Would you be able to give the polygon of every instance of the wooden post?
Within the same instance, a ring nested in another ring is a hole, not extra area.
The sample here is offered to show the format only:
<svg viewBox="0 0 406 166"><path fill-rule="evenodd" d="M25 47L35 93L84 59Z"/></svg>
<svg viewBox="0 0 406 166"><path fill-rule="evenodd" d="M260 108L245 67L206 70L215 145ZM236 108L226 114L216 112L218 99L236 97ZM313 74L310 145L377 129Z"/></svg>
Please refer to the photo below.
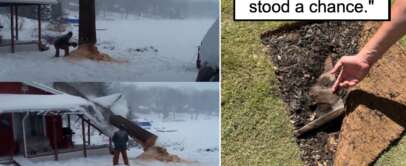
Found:
<svg viewBox="0 0 406 166"><path fill-rule="evenodd" d="M84 157L87 157L86 144L85 129L85 121L83 117L81 115L82 123L82 131L83 145L83 151Z"/></svg>
<svg viewBox="0 0 406 166"><path fill-rule="evenodd" d="M55 161L59 160L58 159L58 146L57 133L56 126L57 126L55 117L53 115L52 119L53 125L53 137L54 147L54 151Z"/></svg>
<svg viewBox="0 0 406 166"><path fill-rule="evenodd" d="M46 115L44 115L46 114L42 115L42 119L43 129L44 136L48 136L47 125L46 119Z"/></svg>
<svg viewBox="0 0 406 166"><path fill-rule="evenodd" d="M68 124L68 128L71 128L71 123L70 114L67 115Z"/></svg>
<svg viewBox="0 0 406 166"><path fill-rule="evenodd" d="M37 8L38 26L38 48L41 49L41 44L42 46L41 41L41 5L38 5Z"/></svg>
<svg viewBox="0 0 406 166"><path fill-rule="evenodd" d="M88 145L90 145L90 140L91 142L90 137L90 132L91 126L89 121L87 122L88 126L88 132L87 130L88 141Z"/></svg>
<svg viewBox="0 0 406 166"><path fill-rule="evenodd" d="M92 127L101 133L103 132L98 128L96 128L98 127L93 124L89 122L91 121L84 119L85 121L86 122L90 124L91 126Z"/></svg>
<svg viewBox="0 0 406 166"><path fill-rule="evenodd" d="M27 148L28 150L27 146L28 148L27 144L26 133L25 122L29 115L29 111L28 113L27 111L22 120L23 139L24 147L24 157L28 157L28 152Z"/></svg>
<svg viewBox="0 0 406 166"><path fill-rule="evenodd" d="M11 24L10 22L11 36L11 52L14 53L15 51L15 47L14 32L14 8L12 4L10 7L10 13L11 19L10 17Z"/></svg>
<svg viewBox="0 0 406 166"><path fill-rule="evenodd" d="M112 139L113 138L109 137L109 152L112 153L113 153L112 143Z"/></svg>
<svg viewBox="0 0 406 166"><path fill-rule="evenodd" d="M16 33L16 39L18 42L19 38L19 33L18 26L19 28L18 23L18 6L15 6L14 11L15 9L15 17L16 27L15 25Z"/></svg>

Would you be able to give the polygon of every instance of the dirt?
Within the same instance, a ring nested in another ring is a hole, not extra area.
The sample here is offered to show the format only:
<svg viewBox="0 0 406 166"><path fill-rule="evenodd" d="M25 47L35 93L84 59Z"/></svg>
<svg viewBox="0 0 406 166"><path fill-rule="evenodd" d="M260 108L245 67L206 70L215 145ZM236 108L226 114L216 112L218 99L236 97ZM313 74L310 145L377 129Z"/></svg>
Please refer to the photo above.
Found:
<svg viewBox="0 0 406 166"><path fill-rule="evenodd" d="M402 47L399 43L397 43L389 49L385 54L382 59L377 62L370 71L368 76L358 85L357 89L363 89L375 95L380 96L396 101L400 103L406 104L406 69L404 65L406 64L406 47ZM380 23L370 22L365 26L364 31L362 42L365 43L367 39L371 37L376 30Z"/></svg>
<svg viewBox="0 0 406 166"><path fill-rule="evenodd" d="M371 69L368 76L356 87L349 94L354 97L348 99L349 105L348 114L345 118L342 126L338 148L336 155L335 165L339 166L344 165L370 165L386 150L391 147L390 145L399 138L403 132L406 125L406 104L406 69L403 64L406 64L406 50L396 43ZM380 23L370 22L364 26L362 43L365 43L377 29Z"/></svg>
<svg viewBox="0 0 406 166"><path fill-rule="evenodd" d="M340 134L339 142L334 163L335 166L367 166L374 162L379 156L394 140L398 139L403 132L404 128L388 117L382 114L380 111L371 109L363 105L359 105L356 109L349 114L344 120Z"/></svg>
<svg viewBox="0 0 406 166"><path fill-rule="evenodd" d="M362 29L362 22L300 22L287 25L278 29L279 30L265 32L261 37L263 43L268 49L268 53L273 63L279 84L281 98L288 104L291 122L297 130L316 118L318 107L309 95L310 88L314 85L321 74L325 72L324 65L327 57L332 58L333 62L343 55L350 55L356 53L359 47L360 33ZM305 165L332 165L336 147L338 142L338 134L341 124L340 119L326 125L321 129L303 136L296 139L301 151L301 157ZM340 92L340 96L343 96L345 92Z"/></svg>
<svg viewBox="0 0 406 166"><path fill-rule="evenodd" d="M183 159L176 155L172 154L169 153L165 148L158 146L153 146L149 148L136 158L136 159L140 160L149 161L155 161L155 160L163 162L168 162L185 163L194 163L194 162L186 160Z"/></svg>
<svg viewBox="0 0 406 166"><path fill-rule="evenodd" d="M406 125L406 72L406 68L402 65L406 64L406 50L396 43L386 54L370 71L369 75L355 88L347 92L342 90L338 93L342 99L347 93L349 97L346 101L347 109L346 116L329 123L320 129L296 139L301 151L301 157L305 165L368 165L374 162L395 140L399 138ZM324 64L329 57L335 61L341 56L354 54L371 36L380 24L375 22L300 22L284 26L276 30L265 32L261 37L263 44L268 48L268 52L275 67L275 72L279 81L280 93L281 98L287 103L291 121L296 130L320 116L320 110L329 110L324 106L315 104L314 97L311 92L314 87L320 79L320 75L328 70Z"/></svg>

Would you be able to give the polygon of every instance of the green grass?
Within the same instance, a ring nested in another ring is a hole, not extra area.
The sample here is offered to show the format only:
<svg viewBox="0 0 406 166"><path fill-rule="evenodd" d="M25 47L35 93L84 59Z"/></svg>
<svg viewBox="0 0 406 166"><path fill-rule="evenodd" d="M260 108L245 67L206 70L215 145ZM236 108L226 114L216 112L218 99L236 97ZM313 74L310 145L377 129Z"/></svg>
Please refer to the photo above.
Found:
<svg viewBox="0 0 406 166"><path fill-rule="evenodd" d="M276 83L271 63L265 54L263 45L262 47L259 37L262 32L276 28L284 22L234 22L232 18L232 0L222 0L222 35L221 39L222 47L222 136L222 165L228 166L241 165L302 165L299 156L299 150L292 136L293 127L289 121L288 115L284 108L285 106L281 100L276 96Z"/></svg>
<svg viewBox="0 0 406 166"><path fill-rule="evenodd" d="M379 158L375 165L380 166L402 166L406 165L406 159L405 161L406 151L406 137L404 136L403 136L396 145L393 146Z"/></svg>
<svg viewBox="0 0 406 166"><path fill-rule="evenodd" d="M404 47L406 47L406 36L404 36L400 41L401 45Z"/></svg>

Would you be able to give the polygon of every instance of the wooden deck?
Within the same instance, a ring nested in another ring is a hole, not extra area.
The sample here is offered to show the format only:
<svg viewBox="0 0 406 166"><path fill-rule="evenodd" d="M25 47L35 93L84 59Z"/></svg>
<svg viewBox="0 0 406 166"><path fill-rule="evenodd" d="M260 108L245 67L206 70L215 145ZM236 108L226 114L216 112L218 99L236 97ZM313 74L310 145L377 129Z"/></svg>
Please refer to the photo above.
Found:
<svg viewBox="0 0 406 166"><path fill-rule="evenodd" d="M50 161L54 160L54 153L52 152L45 152L47 153L42 153L40 154L27 157L22 156L24 155L10 156L4 156L0 157L0 165L11 166L20 166L33 165L33 163L35 163L43 161ZM82 146L78 145L73 148L67 149L60 149L58 153L59 160L64 160L76 158L80 158L84 157L83 155ZM95 146L91 146L87 147L87 156L89 156L110 155L109 149L108 145L93 145Z"/></svg>
<svg viewBox="0 0 406 166"><path fill-rule="evenodd" d="M53 152L47 152L49 153L44 153L39 155L31 156L27 158L21 155L16 156L12 157L0 157L0 166L1 164L5 164L8 166L21 166L32 165L35 163L43 161L50 161L54 160ZM79 145L75 147L70 149L60 150L58 156L59 154L59 160L64 160L84 157L83 152ZM87 151L87 155L90 156L108 155L110 154L109 150L108 145L101 145L97 146L94 146L88 147Z"/></svg>
<svg viewBox="0 0 406 166"><path fill-rule="evenodd" d="M22 41L18 40L20 41L16 41L16 49L15 47L16 52L34 51L39 51L38 44L38 42L36 41ZM11 53L11 40L9 39L3 39L0 43L0 53Z"/></svg>
<svg viewBox="0 0 406 166"><path fill-rule="evenodd" d="M17 162L16 164L15 162L11 156L6 156L8 157L0 157L0 165L9 166L18 166Z"/></svg>
<svg viewBox="0 0 406 166"><path fill-rule="evenodd" d="M73 148L67 149L60 149L58 152L58 156L59 160L64 160L68 159L84 157L83 152L82 145L78 145ZM90 156L102 155L106 155L110 154L108 145L99 145L97 146L91 146L87 147L87 155ZM54 153L52 152L45 152L47 153L43 153L36 155L30 156L26 159L32 160L30 161L35 162L47 160L54 160Z"/></svg>

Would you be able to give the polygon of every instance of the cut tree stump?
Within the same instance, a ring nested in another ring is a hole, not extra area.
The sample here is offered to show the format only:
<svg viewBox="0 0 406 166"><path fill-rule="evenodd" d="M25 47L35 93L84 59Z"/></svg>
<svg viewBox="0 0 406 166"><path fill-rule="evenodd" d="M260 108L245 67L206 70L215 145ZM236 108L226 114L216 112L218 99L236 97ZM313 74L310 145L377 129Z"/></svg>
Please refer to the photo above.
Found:
<svg viewBox="0 0 406 166"><path fill-rule="evenodd" d="M396 43L372 68L368 76L356 87L349 93L359 93L353 94L353 98L349 97L346 104L351 106L348 110L349 114L345 117L341 128L341 132L335 156L334 165L339 166L359 166L368 165L374 162L395 140L399 139L404 129L406 122L406 65L406 50ZM364 43L367 41L379 25L372 22L365 25Z"/></svg>

